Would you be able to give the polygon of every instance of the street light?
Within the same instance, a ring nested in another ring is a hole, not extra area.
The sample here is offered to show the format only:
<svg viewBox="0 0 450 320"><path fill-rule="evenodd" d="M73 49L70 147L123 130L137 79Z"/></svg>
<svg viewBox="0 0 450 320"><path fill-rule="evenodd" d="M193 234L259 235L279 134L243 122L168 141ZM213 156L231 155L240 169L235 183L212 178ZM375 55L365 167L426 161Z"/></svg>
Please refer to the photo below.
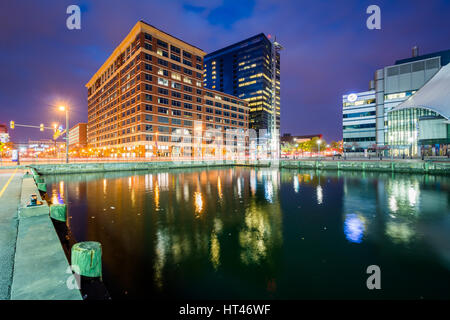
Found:
<svg viewBox="0 0 450 320"><path fill-rule="evenodd" d="M317 142L318 146L318 150L319 156L320 158L320 146L321 142L320 138Z"/></svg>
<svg viewBox="0 0 450 320"><path fill-rule="evenodd" d="M65 135L66 143L66 163L69 163L69 108L64 106L59 106L59 110L61 111L65 111L66 121L66 131Z"/></svg>

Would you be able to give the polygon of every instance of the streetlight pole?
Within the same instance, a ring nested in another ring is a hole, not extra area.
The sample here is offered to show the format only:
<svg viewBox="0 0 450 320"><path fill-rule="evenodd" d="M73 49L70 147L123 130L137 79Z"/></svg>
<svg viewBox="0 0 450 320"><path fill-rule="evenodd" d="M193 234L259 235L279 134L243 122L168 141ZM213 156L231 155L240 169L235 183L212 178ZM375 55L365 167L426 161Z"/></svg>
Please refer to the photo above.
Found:
<svg viewBox="0 0 450 320"><path fill-rule="evenodd" d="M60 106L59 109L61 111L65 111L66 123L66 130L65 134L66 144L66 162L68 165L69 161L69 108L66 106Z"/></svg>
<svg viewBox="0 0 450 320"><path fill-rule="evenodd" d="M320 158L320 148L321 140L319 140L317 141L318 147L318 154Z"/></svg>
<svg viewBox="0 0 450 320"><path fill-rule="evenodd" d="M68 107L65 108L66 114L66 162L68 165L69 161L69 112Z"/></svg>

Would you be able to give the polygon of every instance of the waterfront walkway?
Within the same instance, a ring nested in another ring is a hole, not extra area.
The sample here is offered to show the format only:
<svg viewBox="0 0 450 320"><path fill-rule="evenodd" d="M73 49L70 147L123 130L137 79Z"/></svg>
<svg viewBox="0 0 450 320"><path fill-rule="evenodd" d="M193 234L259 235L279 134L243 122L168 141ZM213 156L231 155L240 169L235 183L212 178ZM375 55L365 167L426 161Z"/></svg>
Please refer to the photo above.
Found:
<svg viewBox="0 0 450 320"><path fill-rule="evenodd" d="M36 194L41 202L42 200L32 175L24 175L26 169L19 167L0 170L0 300L81 300L82 298L79 290L67 286L67 280L71 274L69 265L59 239L49 215L49 207L45 201L39 207L27 207L31 195Z"/></svg>
<svg viewBox="0 0 450 320"><path fill-rule="evenodd" d="M10 299L13 274L13 270L15 253L17 236L18 224L17 214L21 193L22 179L23 171L16 169L8 169L4 170L0 170L0 300Z"/></svg>

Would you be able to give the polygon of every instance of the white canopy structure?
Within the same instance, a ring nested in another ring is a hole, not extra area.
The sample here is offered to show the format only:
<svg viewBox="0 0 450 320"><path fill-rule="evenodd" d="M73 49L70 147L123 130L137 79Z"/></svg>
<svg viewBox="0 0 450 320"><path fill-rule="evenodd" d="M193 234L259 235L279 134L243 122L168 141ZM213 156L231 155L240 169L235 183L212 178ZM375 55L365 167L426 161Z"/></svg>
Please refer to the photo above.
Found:
<svg viewBox="0 0 450 320"><path fill-rule="evenodd" d="M433 111L439 114L448 120L450 119L450 63L441 68L427 83L408 99L391 110L389 111L392 112L399 110L413 108L421 108Z"/></svg>

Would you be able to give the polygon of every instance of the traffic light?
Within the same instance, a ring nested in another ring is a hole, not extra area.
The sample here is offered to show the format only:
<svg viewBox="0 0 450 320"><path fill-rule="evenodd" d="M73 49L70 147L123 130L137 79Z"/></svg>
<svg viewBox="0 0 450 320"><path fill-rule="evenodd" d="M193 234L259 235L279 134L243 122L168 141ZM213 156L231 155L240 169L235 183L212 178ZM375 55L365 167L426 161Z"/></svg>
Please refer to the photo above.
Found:
<svg viewBox="0 0 450 320"><path fill-rule="evenodd" d="M41 123L40 126L40 131L44 131L44 124Z"/></svg>
<svg viewBox="0 0 450 320"><path fill-rule="evenodd" d="M10 128L13 129L14 129L14 121L10 121Z"/></svg>

